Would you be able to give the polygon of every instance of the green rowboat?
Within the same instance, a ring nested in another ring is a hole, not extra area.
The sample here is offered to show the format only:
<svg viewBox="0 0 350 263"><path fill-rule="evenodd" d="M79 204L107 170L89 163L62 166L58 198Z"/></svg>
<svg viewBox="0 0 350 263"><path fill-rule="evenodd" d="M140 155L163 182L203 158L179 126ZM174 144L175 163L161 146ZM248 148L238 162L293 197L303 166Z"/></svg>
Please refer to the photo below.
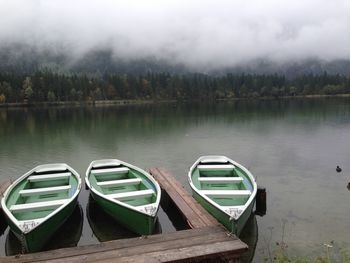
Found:
<svg viewBox="0 0 350 263"><path fill-rule="evenodd" d="M194 198L210 213L231 232L239 236L251 213L255 202L255 198L257 190L257 185L253 176L246 168L234 161L224 156L202 156L195 162L188 173L188 177Z"/></svg>
<svg viewBox="0 0 350 263"><path fill-rule="evenodd" d="M64 248L72 247L76 247L81 237L83 226L84 215L82 207L77 203L76 207L72 213L64 223L60 226L59 230L55 232L54 236L43 246L42 251ZM5 252L6 256L17 255L22 253L22 247L21 243L11 230L7 234L5 244Z"/></svg>
<svg viewBox="0 0 350 263"><path fill-rule="evenodd" d="M79 174L73 169L65 164L44 164L36 167L25 174L10 185L4 194L1 203L4 213L11 230L20 241L24 252L33 252L41 250L46 243L66 220L72 213L77 203L77 198L81 188L81 180Z"/></svg>
<svg viewBox="0 0 350 263"><path fill-rule="evenodd" d="M93 161L87 169L85 181L93 198L96 202L105 212L111 216L121 224L130 230L141 235L148 235L154 232L161 195L161 191L157 182L145 171L137 167L122 161L114 159L101 160Z"/></svg>

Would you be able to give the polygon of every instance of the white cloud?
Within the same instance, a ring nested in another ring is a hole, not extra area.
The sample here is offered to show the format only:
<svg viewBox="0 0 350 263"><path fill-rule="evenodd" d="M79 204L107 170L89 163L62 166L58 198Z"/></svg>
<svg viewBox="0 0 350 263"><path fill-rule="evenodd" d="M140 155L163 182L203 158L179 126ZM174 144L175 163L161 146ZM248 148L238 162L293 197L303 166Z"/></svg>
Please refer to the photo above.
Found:
<svg viewBox="0 0 350 263"><path fill-rule="evenodd" d="M187 65L194 68L217 68L237 65L257 59L270 59L277 62L294 61L310 58L317 58L330 61L336 59L350 59L350 3L345 0L314 0L294 1L272 0L219 0L215 1L151 0L130 0L126 1L110 0L0 0L0 46L16 43L24 43L39 50L63 50L73 57L80 57L91 50L97 49L110 48L116 57L131 59L153 57Z"/></svg>

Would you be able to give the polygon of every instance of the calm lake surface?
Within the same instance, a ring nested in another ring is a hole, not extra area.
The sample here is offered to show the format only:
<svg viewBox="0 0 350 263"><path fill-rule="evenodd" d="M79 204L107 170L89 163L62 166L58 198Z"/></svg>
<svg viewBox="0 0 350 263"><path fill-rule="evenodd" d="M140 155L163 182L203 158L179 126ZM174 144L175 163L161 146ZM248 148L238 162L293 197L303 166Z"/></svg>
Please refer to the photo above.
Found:
<svg viewBox="0 0 350 263"><path fill-rule="evenodd" d="M276 242L287 242L289 255L309 256L324 255L324 243L335 241L332 251L337 252L339 248L350 250L350 191L346 188L350 178L350 98L334 98L330 99L308 99L224 102L213 104L173 104L138 106L63 108L0 109L0 181L15 179L39 164L58 162L67 162L83 176L91 160L107 158L117 158L136 165L144 169L161 166L166 168L190 191L187 181L187 170L200 155L215 154L226 155L247 167L257 179L258 184L267 188L267 215L252 217L242 238L253 247L246 261L260 262L272 251L276 249ZM89 193L83 188L79 198L80 205L61 232L63 246L92 244L116 238L133 236L133 234L119 227L89 199ZM4 255L7 250L16 249L16 241L6 228L0 238L0 253ZM175 231L173 224L162 209L159 214L160 229L164 232ZM340 174L335 171L337 164L344 170Z"/></svg>

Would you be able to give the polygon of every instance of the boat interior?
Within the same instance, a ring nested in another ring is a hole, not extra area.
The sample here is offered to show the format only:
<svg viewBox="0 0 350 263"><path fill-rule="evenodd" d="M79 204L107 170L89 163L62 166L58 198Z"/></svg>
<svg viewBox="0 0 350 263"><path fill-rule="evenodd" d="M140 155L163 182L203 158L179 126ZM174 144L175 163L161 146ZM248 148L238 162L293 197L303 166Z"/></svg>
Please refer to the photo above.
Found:
<svg viewBox="0 0 350 263"><path fill-rule="evenodd" d="M144 175L138 171L123 165L116 166L107 166L90 169L89 180L91 186L104 195L109 198L114 199L135 207L141 207L156 202L156 190L152 182Z"/></svg>
<svg viewBox="0 0 350 263"><path fill-rule="evenodd" d="M9 194L6 204L9 209L16 219L20 221L25 220L44 218L69 200L77 190L78 182L77 178L67 169L59 169L61 170L53 171L35 172L17 184Z"/></svg>
<svg viewBox="0 0 350 263"><path fill-rule="evenodd" d="M226 163L217 163L213 162L211 163L205 162L207 163L199 163L192 173L192 181L196 188L204 195L211 199L218 204L222 206L237 206L244 205L250 197L252 190L252 185L248 177L242 169L228 162Z"/></svg>

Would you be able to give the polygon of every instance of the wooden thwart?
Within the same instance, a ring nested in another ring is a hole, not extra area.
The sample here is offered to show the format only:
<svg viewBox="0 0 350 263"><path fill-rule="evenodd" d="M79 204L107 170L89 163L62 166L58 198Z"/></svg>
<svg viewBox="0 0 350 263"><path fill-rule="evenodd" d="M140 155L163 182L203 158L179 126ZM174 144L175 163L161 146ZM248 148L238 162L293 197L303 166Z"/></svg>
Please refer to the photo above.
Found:
<svg viewBox="0 0 350 263"><path fill-rule="evenodd" d="M234 165L230 164L225 164L227 165L198 165L197 168L201 171L231 171L235 168Z"/></svg>
<svg viewBox="0 0 350 263"><path fill-rule="evenodd" d="M233 183L237 184L243 182L243 178L241 177L199 177L198 180L199 182L204 183L209 183L216 184L223 183L225 184L229 183Z"/></svg>
<svg viewBox="0 0 350 263"><path fill-rule="evenodd" d="M201 190L201 193L208 196L213 197L223 198L242 197L249 197L251 194L250 190Z"/></svg>
<svg viewBox="0 0 350 263"><path fill-rule="evenodd" d="M115 199L121 200L129 198L143 198L152 196L154 193L155 192L151 189L146 189L148 190L141 190L137 191L125 192L111 194L105 195L110 198Z"/></svg>
<svg viewBox="0 0 350 263"><path fill-rule="evenodd" d="M96 184L99 186L104 187L119 186L136 185L140 184L142 181L142 179L140 178L134 178L130 179L125 179L119 180L107 181L97 182Z"/></svg>
<svg viewBox="0 0 350 263"><path fill-rule="evenodd" d="M65 173L57 173L53 174L37 175L33 175L28 177L28 181L31 182L39 182L46 181L44 182L51 180L68 179L71 175L70 171Z"/></svg>
<svg viewBox="0 0 350 263"><path fill-rule="evenodd" d="M10 209L13 213L17 213L33 211L38 211L50 209L54 209L66 203L68 199L61 199L57 200L31 203L12 205L10 208Z"/></svg>
<svg viewBox="0 0 350 263"><path fill-rule="evenodd" d="M66 192L71 189L71 185L66 185L62 186L50 187L42 188L26 189L19 191L19 194L22 196L31 196L48 194L52 194L57 193Z"/></svg>
<svg viewBox="0 0 350 263"><path fill-rule="evenodd" d="M105 169L91 170L91 174L98 175L116 174L124 174L129 172L129 168L125 167L121 167L119 168L113 168Z"/></svg>

